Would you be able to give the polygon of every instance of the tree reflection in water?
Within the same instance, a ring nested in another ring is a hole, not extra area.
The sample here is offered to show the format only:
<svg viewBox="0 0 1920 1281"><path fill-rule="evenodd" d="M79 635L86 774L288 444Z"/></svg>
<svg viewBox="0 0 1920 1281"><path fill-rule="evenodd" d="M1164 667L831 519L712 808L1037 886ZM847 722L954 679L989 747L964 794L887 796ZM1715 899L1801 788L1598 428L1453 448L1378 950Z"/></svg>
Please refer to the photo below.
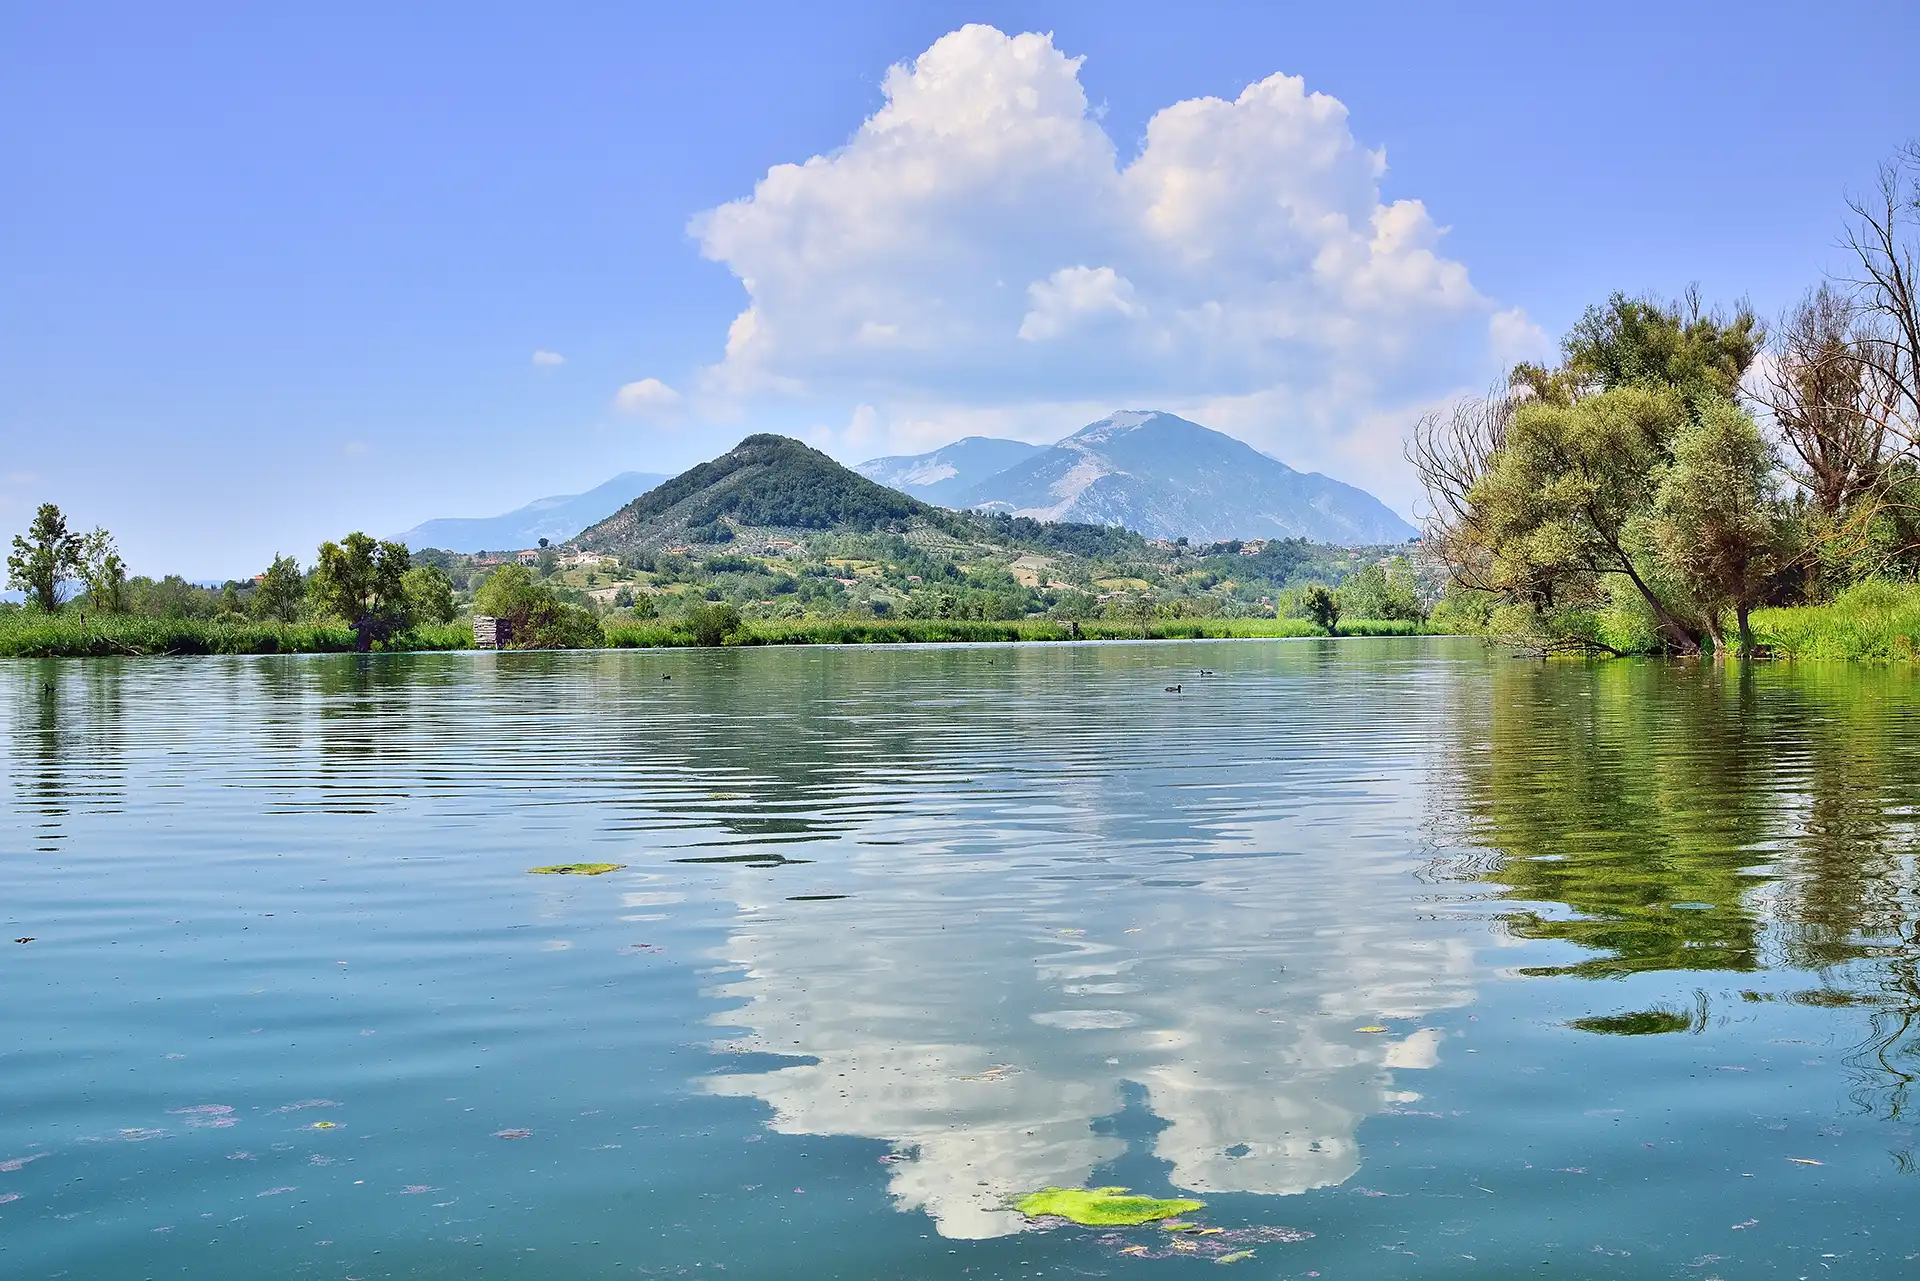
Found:
<svg viewBox="0 0 1920 1281"><path fill-rule="evenodd" d="M1450 750L1439 770L1431 828L1439 846L1459 852L1437 862L1438 875L1484 877L1505 886L1506 926L1515 936L1573 945L1565 961L1524 971L1530 975L1605 978L1662 971L1803 972L1817 984L1719 997L1864 1009L1867 1025L1846 1061L1858 1077L1853 1095L1863 1110L1896 1119L1908 1114L1920 1053L1920 681L1911 670L1861 666L1727 666L1626 661L1595 664L1509 662L1492 668L1486 705L1459 707ZM1700 1030L1711 1015L1704 989L1697 1008L1598 1013L1573 1025L1592 1032L1642 1034Z"/></svg>

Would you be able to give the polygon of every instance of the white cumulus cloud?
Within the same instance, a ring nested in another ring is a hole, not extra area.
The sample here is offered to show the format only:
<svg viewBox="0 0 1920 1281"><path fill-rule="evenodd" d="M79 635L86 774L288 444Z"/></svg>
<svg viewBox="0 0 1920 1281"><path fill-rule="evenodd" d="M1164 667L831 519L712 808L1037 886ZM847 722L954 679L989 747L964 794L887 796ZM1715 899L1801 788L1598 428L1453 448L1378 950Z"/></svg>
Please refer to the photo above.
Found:
<svg viewBox="0 0 1920 1281"><path fill-rule="evenodd" d="M681 396L677 391L657 378L650 377L622 385L615 395L615 406L624 413L641 415L657 413L671 408L680 402Z"/></svg>
<svg viewBox="0 0 1920 1281"><path fill-rule="evenodd" d="M531 359L534 365L540 367L556 367L566 363L565 357L561 354L550 350L541 349L533 352Z"/></svg>
<svg viewBox="0 0 1920 1281"><path fill-rule="evenodd" d="M1030 341L1042 341L1060 337L1082 321L1104 314L1129 318L1141 315L1132 284L1109 267L1093 269L1077 266L1058 270L1045 280L1028 285L1030 308L1021 323L1017 336Z"/></svg>
<svg viewBox="0 0 1920 1281"><path fill-rule="evenodd" d="M1124 158L1089 106L1074 59L1041 34L1014 35L977 24L953 32L885 76L884 103L837 152L771 168L749 195L698 216L691 225L704 254L733 270L749 296L703 385L733 398L871 405L884 419L922 424L994 414L1015 433L1046 438L1082 424L1085 407L1268 405L1289 415L1235 426L1235 432L1289 460L1314 463L1335 439L1384 413L1485 381L1495 362L1534 338L1523 315L1498 308L1441 249L1442 233L1420 201L1384 199L1385 154L1355 141L1344 104L1282 73L1254 83L1236 97L1179 101L1153 115L1138 155Z"/></svg>

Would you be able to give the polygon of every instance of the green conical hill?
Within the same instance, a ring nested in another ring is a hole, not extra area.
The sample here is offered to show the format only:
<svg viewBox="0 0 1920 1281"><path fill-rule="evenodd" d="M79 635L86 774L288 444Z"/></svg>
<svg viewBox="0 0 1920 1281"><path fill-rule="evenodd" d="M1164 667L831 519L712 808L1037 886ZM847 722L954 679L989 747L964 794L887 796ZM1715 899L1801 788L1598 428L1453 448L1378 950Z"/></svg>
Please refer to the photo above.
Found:
<svg viewBox="0 0 1920 1281"><path fill-rule="evenodd" d="M572 540L582 549L616 554L642 549L658 549L677 542L712 543L722 527L869 532L878 529L903 529L915 521L943 528L960 524L963 518L871 481L798 440L771 434L750 435L722 456L698 465L647 492Z"/></svg>

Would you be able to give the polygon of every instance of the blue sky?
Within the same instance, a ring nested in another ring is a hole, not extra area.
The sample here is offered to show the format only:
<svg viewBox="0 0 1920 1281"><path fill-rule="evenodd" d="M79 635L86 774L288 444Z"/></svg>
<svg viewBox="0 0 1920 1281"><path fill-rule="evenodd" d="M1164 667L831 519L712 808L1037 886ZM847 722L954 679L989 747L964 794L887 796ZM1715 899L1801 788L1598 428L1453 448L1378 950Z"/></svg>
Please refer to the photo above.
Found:
<svg viewBox="0 0 1920 1281"><path fill-rule="evenodd" d="M354 528L390 533L432 516L486 514L628 470L676 471L761 428L803 434L849 462L981 431L1050 439L1112 407L1170 407L1409 505L1395 442L1406 418L1550 336L1611 289L1703 292L1775 312L1837 262L1842 194L1920 125L1920 6L1707 5L944 4L643 6L627 4L216 5L10 5L0 15L0 492L0 525L17 530L39 500L116 531L136 572L236 575Z"/></svg>

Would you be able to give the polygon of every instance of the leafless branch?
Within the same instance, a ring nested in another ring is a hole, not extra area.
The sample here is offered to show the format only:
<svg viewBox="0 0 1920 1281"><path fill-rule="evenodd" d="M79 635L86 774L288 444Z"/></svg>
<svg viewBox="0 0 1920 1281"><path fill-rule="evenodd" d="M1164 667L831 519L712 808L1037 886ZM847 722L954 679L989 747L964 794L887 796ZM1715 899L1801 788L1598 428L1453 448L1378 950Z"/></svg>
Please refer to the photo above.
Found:
<svg viewBox="0 0 1920 1281"><path fill-rule="evenodd" d="M1884 403L1884 427L1904 452L1920 452L1920 139L1906 144L1879 171L1873 192L1846 201L1854 217L1841 242L1854 258L1852 273L1842 278L1866 322L1860 329L1860 353Z"/></svg>
<svg viewBox="0 0 1920 1281"><path fill-rule="evenodd" d="M1506 441L1507 428L1517 404L1515 394L1502 384L1480 397L1464 397L1446 409L1426 414L1414 425L1405 445L1406 458L1416 469L1429 496L1430 510L1423 523L1422 544L1428 556L1444 564L1454 583L1479 590L1491 590L1484 549L1472 535L1471 490Z"/></svg>

